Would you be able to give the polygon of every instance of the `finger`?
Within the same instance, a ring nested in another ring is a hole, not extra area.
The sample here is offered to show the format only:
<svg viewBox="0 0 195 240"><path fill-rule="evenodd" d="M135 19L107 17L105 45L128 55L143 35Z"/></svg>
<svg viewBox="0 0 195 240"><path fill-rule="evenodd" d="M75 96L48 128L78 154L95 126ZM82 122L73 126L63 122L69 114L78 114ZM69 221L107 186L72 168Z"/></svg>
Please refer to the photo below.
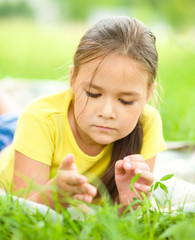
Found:
<svg viewBox="0 0 195 240"><path fill-rule="evenodd" d="M126 160L124 160L123 168L127 171L136 169L136 168L145 171L143 170L148 171L150 171L148 164L147 165L145 161L143 162L133 162L129 160L124 161Z"/></svg>
<svg viewBox="0 0 195 240"><path fill-rule="evenodd" d="M143 192L147 195L151 193L150 192L151 187L147 185L138 183L137 181L134 185L135 188L141 192Z"/></svg>
<svg viewBox="0 0 195 240"><path fill-rule="evenodd" d="M74 155L72 154L68 154L64 159L59 167L60 170L77 170L76 165L74 163Z"/></svg>
<svg viewBox="0 0 195 240"><path fill-rule="evenodd" d="M78 186L66 185L62 191L61 192L60 191L61 195L65 195L65 196L67 195L71 197L75 196L73 195L82 194L88 194L86 189L81 185L82 186Z"/></svg>
<svg viewBox="0 0 195 240"><path fill-rule="evenodd" d="M137 168L141 168L142 169L141 165L138 164L145 164L145 161L142 155L138 154L133 154L135 155L130 155L123 158L124 164L123 166L126 171L135 169L137 166ZM148 165L147 168L148 170ZM145 170L145 167L144 168Z"/></svg>
<svg viewBox="0 0 195 240"><path fill-rule="evenodd" d="M140 173L142 175L138 178L142 180L147 184L150 185L152 185L152 184L154 181L154 176L151 172L147 171L143 171L139 169L135 169L134 174L136 175Z"/></svg>
<svg viewBox="0 0 195 240"><path fill-rule="evenodd" d="M117 175L124 174L123 161L124 160L118 160L115 164L115 174Z"/></svg>
<svg viewBox="0 0 195 240"><path fill-rule="evenodd" d="M94 197L97 193L97 189L92 185L87 183L88 184L85 184L78 186L74 188L75 194L77 193L81 193L90 195Z"/></svg>
<svg viewBox="0 0 195 240"><path fill-rule="evenodd" d="M75 172L76 173L72 172L68 172L68 171L64 173L63 176L63 182L67 184L68 185L75 186L79 186L77 185L83 184L87 182L87 178L83 175L78 174Z"/></svg>
<svg viewBox="0 0 195 240"><path fill-rule="evenodd" d="M65 191L67 191L70 195L78 193L84 193L89 194L93 196L95 196L97 193L97 188L94 186L88 183L87 182L87 178L85 176L77 174L72 174L67 173L64 177L64 187L63 185ZM71 176L68 176L69 175Z"/></svg>
<svg viewBox="0 0 195 240"><path fill-rule="evenodd" d="M87 214L89 210L89 207L85 204L83 203L78 204L77 206L83 213Z"/></svg>
<svg viewBox="0 0 195 240"><path fill-rule="evenodd" d="M131 154L133 155L129 155L123 158L123 160L127 159L126 160L130 159L130 161L140 162L144 162L145 161L143 156L140 154Z"/></svg>
<svg viewBox="0 0 195 240"><path fill-rule="evenodd" d="M90 184L85 184L86 193L94 197L95 197L95 196L97 193L97 188L94 186Z"/></svg>
<svg viewBox="0 0 195 240"><path fill-rule="evenodd" d="M94 198L90 195L84 194L76 194L71 198L78 200L83 201L87 203L91 203L93 199Z"/></svg>

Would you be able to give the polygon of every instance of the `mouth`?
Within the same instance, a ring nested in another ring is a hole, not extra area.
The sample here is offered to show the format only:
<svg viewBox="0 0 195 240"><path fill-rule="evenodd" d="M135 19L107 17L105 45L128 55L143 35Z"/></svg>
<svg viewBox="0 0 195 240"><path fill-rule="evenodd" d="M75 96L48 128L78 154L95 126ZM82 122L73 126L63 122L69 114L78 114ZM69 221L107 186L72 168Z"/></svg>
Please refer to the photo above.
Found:
<svg viewBox="0 0 195 240"><path fill-rule="evenodd" d="M107 126L99 126L95 125L96 128L102 131L111 131L115 129Z"/></svg>

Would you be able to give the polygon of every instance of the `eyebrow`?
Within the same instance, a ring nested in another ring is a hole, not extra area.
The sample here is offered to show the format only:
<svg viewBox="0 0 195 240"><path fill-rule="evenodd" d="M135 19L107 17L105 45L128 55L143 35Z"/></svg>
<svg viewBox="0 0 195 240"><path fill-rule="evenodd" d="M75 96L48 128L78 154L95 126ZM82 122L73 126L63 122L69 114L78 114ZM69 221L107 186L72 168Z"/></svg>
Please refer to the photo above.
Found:
<svg viewBox="0 0 195 240"><path fill-rule="evenodd" d="M140 96L140 93L135 91L126 91L118 93L123 96ZM91 88L99 90L103 90L103 88L100 88L102 87L96 85L92 83L87 86L90 88Z"/></svg>

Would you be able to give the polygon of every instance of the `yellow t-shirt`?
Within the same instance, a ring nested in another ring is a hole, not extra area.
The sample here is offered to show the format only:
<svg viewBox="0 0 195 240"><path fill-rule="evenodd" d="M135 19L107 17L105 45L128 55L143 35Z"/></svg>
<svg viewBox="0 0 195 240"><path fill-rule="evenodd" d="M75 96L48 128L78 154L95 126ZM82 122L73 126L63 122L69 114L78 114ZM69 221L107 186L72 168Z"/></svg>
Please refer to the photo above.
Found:
<svg viewBox="0 0 195 240"><path fill-rule="evenodd" d="M68 110L72 95L71 89L39 99L29 105L19 119L17 128L12 146L1 157L0 161L5 164L0 165L0 180L5 181L2 176L7 179L9 183L12 181L14 156L15 149L32 159L47 165L51 166L50 179L54 176L59 166L66 155L70 153L73 153L75 157L75 163L80 174L87 175L90 183L95 177L101 177L108 166L111 158L113 144L108 145L96 156L89 156L82 151L77 144L68 121ZM165 149L165 143L163 138L161 118L157 110L148 105L145 106L141 120L143 127L144 138L141 153L146 160L154 156L159 152Z"/></svg>

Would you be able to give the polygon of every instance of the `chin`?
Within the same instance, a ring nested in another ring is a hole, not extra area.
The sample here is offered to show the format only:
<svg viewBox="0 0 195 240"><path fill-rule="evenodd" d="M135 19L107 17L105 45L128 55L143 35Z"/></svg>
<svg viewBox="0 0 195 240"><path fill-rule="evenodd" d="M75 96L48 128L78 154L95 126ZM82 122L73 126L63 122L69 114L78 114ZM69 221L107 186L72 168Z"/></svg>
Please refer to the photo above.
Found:
<svg viewBox="0 0 195 240"><path fill-rule="evenodd" d="M103 139L95 138L94 141L99 144L103 145L107 145L112 143L116 140L110 139Z"/></svg>

